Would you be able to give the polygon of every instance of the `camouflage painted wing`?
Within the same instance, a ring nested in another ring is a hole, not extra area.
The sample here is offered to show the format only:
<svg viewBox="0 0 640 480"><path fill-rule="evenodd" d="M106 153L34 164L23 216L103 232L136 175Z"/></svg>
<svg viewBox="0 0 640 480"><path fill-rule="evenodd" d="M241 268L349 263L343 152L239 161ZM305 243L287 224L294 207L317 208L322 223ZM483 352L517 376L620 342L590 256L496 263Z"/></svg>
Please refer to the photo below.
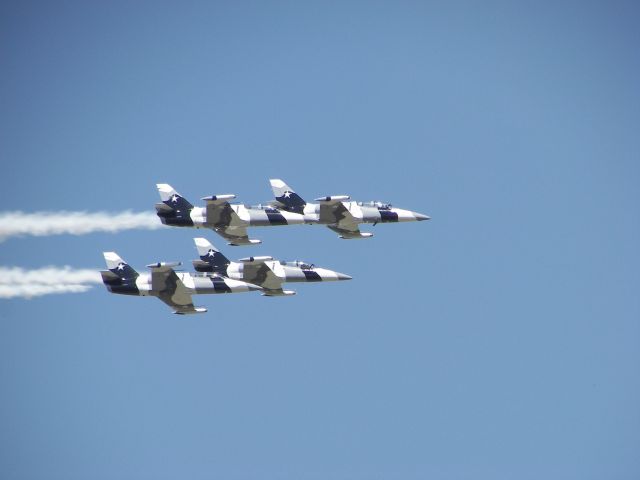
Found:
<svg viewBox="0 0 640 480"><path fill-rule="evenodd" d="M266 263L263 262L259 263L245 263L243 268L244 276L243 280L250 283L260 286L267 290L281 290L282 283L282 279L276 275L270 267Z"/></svg>
<svg viewBox="0 0 640 480"><path fill-rule="evenodd" d="M371 236L373 235L369 233L362 233L359 229L357 224L344 224L332 225L327 225L328 228L337 233L340 237L344 239L361 238Z"/></svg>
<svg viewBox="0 0 640 480"><path fill-rule="evenodd" d="M247 245L259 243L261 241L249 239L246 228L246 224L240 218L228 201L229 198L234 198L234 195L218 195L220 196L205 197L202 199L206 201L206 226L213 229L217 233L223 237L231 245Z"/></svg>
<svg viewBox="0 0 640 480"><path fill-rule="evenodd" d="M277 289L265 289L262 294L264 296L268 296L270 297L275 296L291 296L296 294L296 292L292 290L284 290L281 288Z"/></svg>
<svg viewBox="0 0 640 480"><path fill-rule="evenodd" d="M206 308L194 307L191 294L182 281L171 267L160 265L149 267L153 270L151 274L152 289L159 292L157 295L159 299L173 309L175 314L190 314L207 312Z"/></svg>
<svg viewBox="0 0 640 480"><path fill-rule="evenodd" d="M242 226L228 226L226 227L221 226L217 227L213 227L213 230L225 239L229 244L234 246L255 244L260 242L255 240L249 239L246 227Z"/></svg>
<svg viewBox="0 0 640 480"><path fill-rule="evenodd" d="M369 233L361 233L357 219L354 217L346 207L343 201L337 200L332 201L325 201L320 206L320 222L326 224L328 228L336 232L342 239L365 238L373 235Z"/></svg>

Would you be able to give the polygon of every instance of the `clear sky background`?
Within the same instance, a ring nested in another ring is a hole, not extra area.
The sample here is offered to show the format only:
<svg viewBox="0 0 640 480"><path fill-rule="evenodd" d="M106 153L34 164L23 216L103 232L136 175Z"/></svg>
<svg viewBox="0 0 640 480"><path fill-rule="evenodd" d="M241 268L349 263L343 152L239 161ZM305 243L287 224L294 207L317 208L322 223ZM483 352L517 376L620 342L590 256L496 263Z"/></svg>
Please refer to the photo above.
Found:
<svg viewBox="0 0 640 480"><path fill-rule="evenodd" d="M352 282L296 286L295 298L265 298L255 294L195 297L208 314L181 318L156 299L114 296L98 285L86 293L0 301L0 473L11 479L408 479L640 479L640 212L640 16L637 2L64 2L3 2L0 8L0 144L2 211L153 211L157 182L168 182L195 204L204 195L232 192L249 205L271 199L268 178L282 177L305 198L346 193L359 200L379 199L433 216L430 222L362 228L377 235L366 241L342 241L322 225L252 229L262 246L229 248L214 232L174 229L7 239L0 247L0 265L33 268L54 265L102 269L102 250L115 250L137 269L157 260L190 262L197 255L191 238L203 234L233 259L255 254L305 260L352 275Z"/></svg>

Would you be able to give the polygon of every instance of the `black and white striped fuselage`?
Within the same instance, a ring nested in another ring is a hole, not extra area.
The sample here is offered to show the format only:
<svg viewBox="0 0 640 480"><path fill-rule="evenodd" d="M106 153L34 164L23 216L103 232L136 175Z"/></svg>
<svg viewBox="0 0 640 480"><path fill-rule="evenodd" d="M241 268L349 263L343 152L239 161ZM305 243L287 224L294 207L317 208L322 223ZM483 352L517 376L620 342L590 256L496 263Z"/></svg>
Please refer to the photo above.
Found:
<svg viewBox="0 0 640 480"><path fill-rule="evenodd" d="M232 204L228 206L236 214L227 218L212 218L212 216L207 214L207 208L195 207L190 211L190 218L194 227L204 227L208 228L220 226L256 227L263 226L274 226L304 224L305 220L303 215L272 208L266 208L248 207L242 204Z"/></svg>
<svg viewBox="0 0 640 480"><path fill-rule="evenodd" d="M425 216L412 211L393 207L379 207L352 201L346 201L341 203L347 212L352 216L356 223L361 224L391 223L416 221L423 220ZM340 212L321 204L313 203L305 204L303 216L306 224L333 224L338 223L341 219Z"/></svg>
<svg viewBox="0 0 640 480"><path fill-rule="evenodd" d="M176 275L184 286L186 293L193 294L211 294L234 293L247 292L258 289L243 282L230 278L224 278L217 276L208 276L196 275L185 272L176 272ZM140 296L156 296L167 291L167 287L160 289L153 283L153 274L141 274L135 279L135 284Z"/></svg>
<svg viewBox="0 0 640 480"><path fill-rule="evenodd" d="M302 262L291 262L268 261L260 263L270 270L273 275L281 283L335 281L352 279L350 276L338 272L323 268L311 266ZM264 268L255 266L250 262L232 262L228 265L226 274L229 278L245 282L254 283L259 286L263 286L265 279L260 277ZM295 266L296 263L306 265L304 266Z"/></svg>
<svg viewBox="0 0 640 480"><path fill-rule="evenodd" d="M303 215L281 209L269 208L254 208L239 204L230 206L238 216L227 220L222 218L219 225L252 227L309 224L333 224L341 220L324 208L322 204L305 204ZM345 208L357 223L367 224L409 222L423 219L421 214L408 210L393 207L385 208L358 204L361 202L342 202ZM207 217L206 208L194 207L188 216L195 227L201 227L210 228L218 223Z"/></svg>

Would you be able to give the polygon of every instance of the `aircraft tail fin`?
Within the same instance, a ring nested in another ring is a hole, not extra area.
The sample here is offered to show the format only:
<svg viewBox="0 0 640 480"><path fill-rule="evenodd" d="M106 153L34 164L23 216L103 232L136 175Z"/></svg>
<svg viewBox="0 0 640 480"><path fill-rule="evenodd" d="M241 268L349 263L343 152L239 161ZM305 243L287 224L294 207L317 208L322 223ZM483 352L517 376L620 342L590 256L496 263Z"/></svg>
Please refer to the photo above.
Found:
<svg viewBox="0 0 640 480"><path fill-rule="evenodd" d="M190 202L183 197L169 184L157 184L157 188L161 198L162 202L155 205L157 213L163 224L175 226L193 226L193 222L190 216L190 212L194 207Z"/></svg>
<svg viewBox="0 0 640 480"><path fill-rule="evenodd" d="M167 205L169 207L174 210L190 210L194 207L190 202L180 195L171 185L167 184L157 184L157 188L163 204Z"/></svg>
<svg viewBox="0 0 640 480"><path fill-rule="evenodd" d="M103 252L103 254L108 270L100 271L104 285L112 292L124 294L138 295L139 291L136 285L136 280L139 276L138 272L129 265L115 252Z"/></svg>
<svg viewBox="0 0 640 480"><path fill-rule="evenodd" d="M201 237L199 238L194 238L194 240L200 259L192 261L195 270L199 272L218 273L224 276L227 272L227 268L230 263L227 257L223 254L206 239Z"/></svg>
<svg viewBox="0 0 640 480"><path fill-rule="evenodd" d="M115 252L103 252L103 254L108 270L117 275L121 278L125 279L132 278L137 278L139 275L137 271L135 270L128 264Z"/></svg>
<svg viewBox="0 0 640 480"><path fill-rule="evenodd" d="M281 179L270 179L270 183L276 200L282 207L285 210L292 212L301 214L304 213L304 207L306 206L306 202L290 187Z"/></svg>

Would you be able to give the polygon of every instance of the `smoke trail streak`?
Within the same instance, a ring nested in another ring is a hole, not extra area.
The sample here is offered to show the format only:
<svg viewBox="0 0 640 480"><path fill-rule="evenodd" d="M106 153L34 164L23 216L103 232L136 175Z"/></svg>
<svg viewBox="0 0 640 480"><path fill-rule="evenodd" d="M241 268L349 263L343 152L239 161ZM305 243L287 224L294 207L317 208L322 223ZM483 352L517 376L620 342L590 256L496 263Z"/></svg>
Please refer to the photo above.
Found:
<svg viewBox="0 0 640 480"><path fill-rule="evenodd" d="M31 270L26 270L19 267L0 267L0 298L14 298L18 297L29 298L50 294L71 293L78 293L87 291L95 284L102 283L101 276L97 270L83 269L73 269L69 266L61 267L47 267Z"/></svg>
<svg viewBox="0 0 640 480"><path fill-rule="evenodd" d="M44 236L60 234L67 234L80 235L95 232L109 232L113 233L129 229L154 229L161 228L162 224L154 212L135 212L127 211L119 213L97 212L44 212L28 213L17 211L0 213L0 242L12 237L29 235L36 236Z"/></svg>
<svg viewBox="0 0 640 480"><path fill-rule="evenodd" d="M14 286L0 285L0 299L7 299L20 297L29 299L35 297L51 294L72 293L77 293L84 292L92 288L90 285L76 285L72 284L50 285L42 285L36 284L34 285L18 285Z"/></svg>

